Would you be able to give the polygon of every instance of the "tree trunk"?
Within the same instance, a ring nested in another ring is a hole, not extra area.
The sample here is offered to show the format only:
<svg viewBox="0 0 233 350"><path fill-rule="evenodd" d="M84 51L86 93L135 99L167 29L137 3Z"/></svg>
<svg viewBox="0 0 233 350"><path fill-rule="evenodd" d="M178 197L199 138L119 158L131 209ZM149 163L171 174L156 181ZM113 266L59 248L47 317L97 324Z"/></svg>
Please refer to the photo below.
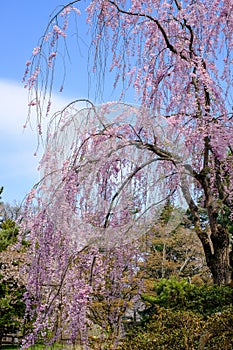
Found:
<svg viewBox="0 0 233 350"><path fill-rule="evenodd" d="M215 284L222 285L231 285L231 268L229 264L229 258L228 249L219 249L219 251L213 255L213 260L212 258L209 267L213 277L213 281Z"/></svg>
<svg viewBox="0 0 233 350"><path fill-rule="evenodd" d="M199 233L198 235L202 243L205 255L207 265L209 268L213 278L213 282L218 285L232 285L232 269L230 257L233 254L230 252L229 241L229 235L227 231L224 227L218 225L214 229L214 233L211 234L210 239L207 234L202 232L201 234Z"/></svg>
<svg viewBox="0 0 233 350"><path fill-rule="evenodd" d="M199 209L192 198L187 180L184 174L181 177L182 187L182 191L190 210L195 231L202 244L206 260L207 265L212 275L213 282L218 285L232 285L232 265L233 263L230 257L233 256L232 252L230 252L230 245L229 234L226 227L222 224L221 226L218 221L218 217L219 207L212 205L217 201L211 195L209 185L202 179L200 182L204 189L206 202L205 207L207 210L207 214L210 232L210 237L207 231L207 227L203 228L201 221Z"/></svg>
<svg viewBox="0 0 233 350"><path fill-rule="evenodd" d="M226 228L219 225L218 224L214 231L211 235L211 240L213 247L213 253L208 265L212 274L214 283L220 285L231 285L232 270L230 262L230 249L229 234L226 229Z"/></svg>

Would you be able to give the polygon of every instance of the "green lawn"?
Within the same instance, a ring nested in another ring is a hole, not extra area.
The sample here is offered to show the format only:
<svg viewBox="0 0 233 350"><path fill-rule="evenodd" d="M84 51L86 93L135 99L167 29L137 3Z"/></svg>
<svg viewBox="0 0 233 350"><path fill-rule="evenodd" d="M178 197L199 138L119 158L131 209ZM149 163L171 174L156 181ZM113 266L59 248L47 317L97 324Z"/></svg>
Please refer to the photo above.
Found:
<svg viewBox="0 0 233 350"><path fill-rule="evenodd" d="M18 349L18 346L9 345L5 345L0 348L2 349L9 350L13 350ZM31 350L34 349L36 350L39 349L37 350L41 349L45 349L45 347L38 345L39 346L35 346L30 348ZM57 349L59 348L55 348L53 349Z"/></svg>
<svg viewBox="0 0 233 350"><path fill-rule="evenodd" d="M82 349L77 345L76 344L75 349L73 346L69 346L64 344L58 344L50 347L49 348L42 345L37 345L30 348L28 349L31 350L35 350L48 349L61 350L63 349L78 350ZM14 350L18 349L18 346L6 345L1 347L2 350Z"/></svg>

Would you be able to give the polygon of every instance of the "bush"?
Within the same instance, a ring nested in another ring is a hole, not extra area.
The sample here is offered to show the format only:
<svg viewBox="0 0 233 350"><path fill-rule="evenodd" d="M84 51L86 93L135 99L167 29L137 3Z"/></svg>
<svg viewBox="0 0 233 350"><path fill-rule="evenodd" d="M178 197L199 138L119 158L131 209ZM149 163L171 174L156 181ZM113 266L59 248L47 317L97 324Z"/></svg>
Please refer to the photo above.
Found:
<svg viewBox="0 0 233 350"><path fill-rule="evenodd" d="M154 286L155 296L143 295L143 300L148 302L150 305L155 306L157 305L162 307L183 310L188 310L207 316L217 312L221 312L224 306L227 306L232 304L233 293L232 288L214 285L206 285L198 286L190 283L186 280L179 281L174 278L170 279L162 279Z"/></svg>
<svg viewBox="0 0 233 350"><path fill-rule="evenodd" d="M222 312L218 312L207 319L204 329L208 336L208 341L206 345L205 349L214 350L224 349L225 350L233 350L233 310L232 306L228 306L230 307L223 308Z"/></svg>
<svg viewBox="0 0 233 350"><path fill-rule="evenodd" d="M233 331L233 308L230 306L225 309L220 313L213 314L205 319L206 318L191 311L160 308L157 309L157 313L152 316L148 321L141 324L141 325L132 327L127 333L125 338L119 346L117 350L165 350L191 350L218 350L220 349L229 350L233 349L233 341L232 337Z"/></svg>
<svg viewBox="0 0 233 350"><path fill-rule="evenodd" d="M150 349L183 350L208 350L222 349L227 350L233 349L233 323L232 290L230 287L221 287L214 285L209 286L207 285L198 286L189 283L185 280L170 279L168 280L163 279L156 283L154 288L155 296L145 295L142 298L150 305L142 314L142 321L140 325L132 325L126 333L126 337L120 345L118 350L146 350Z"/></svg>
<svg viewBox="0 0 233 350"><path fill-rule="evenodd" d="M149 350L156 349L177 350L192 349L193 345L197 345L199 340L198 337L203 327L202 320L196 315L190 311L176 311L169 309L162 308L158 309L158 313L153 315L153 317L147 322L140 326L134 327L129 331L125 339L119 347L119 350Z"/></svg>

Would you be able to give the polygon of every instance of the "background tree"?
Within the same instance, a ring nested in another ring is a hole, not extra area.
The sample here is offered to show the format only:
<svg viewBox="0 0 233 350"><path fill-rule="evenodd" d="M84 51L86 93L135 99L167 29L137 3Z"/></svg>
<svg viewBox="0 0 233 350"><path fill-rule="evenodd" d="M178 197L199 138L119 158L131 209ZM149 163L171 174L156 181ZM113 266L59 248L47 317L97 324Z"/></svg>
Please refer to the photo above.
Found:
<svg viewBox="0 0 233 350"><path fill-rule="evenodd" d="M188 278L190 282L193 281L200 283L210 279L210 275L207 266L206 266L204 254L199 240L196 236L194 229L190 227L192 225L188 217L183 209L176 208L168 202L164 207L161 213L160 218L147 234L142 237L142 246L141 250L144 257L141 266L145 270L146 279L154 285L155 280L162 278L167 278L176 276L178 278Z"/></svg>
<svg viewBox="0 0 233 350"><path fill-rule="evenodd" d="M16 222L20 215L20 207L19 205L15 205L13 206L7 203L1 202L0 203L0 252L4 250L10 245L11 245L17 242L17 236L19 232L19 228L17 226ZM1 194L3 191L3 187L1 187L0 192L0 201L1 199Z"/></svg>
<svg viewBox="0 0 233 350"><path fill-rule="evenodd" d="M22 331L24 312L25 312L25 305L23 301L23 295L25 291L25 276L22 276L20 268L25 263L26 259L25 255L26 255L25 251L18 251L15 245L19 231L19 229L13 220L6 215L5 203L1 203L1 214L0 237L0 348L4 337L8 334L15 334L17 339L17 334L20 330ZM7 212L15 213L15 209L7 205Z"/></svg>
<svg viewBox="0 0 233 350"><path fill-rule="evenodd" d="M23 297L25 290L25 278L21 274L20 270L21 266L25 263L25 253L16 251L16 250L9 247L5 250L0 252L0 346L2 343L3 337L9 335L13 334L19 343L19 337L22 337L23 333L23 321L25 310L25 305L23 301Z"/></svg>

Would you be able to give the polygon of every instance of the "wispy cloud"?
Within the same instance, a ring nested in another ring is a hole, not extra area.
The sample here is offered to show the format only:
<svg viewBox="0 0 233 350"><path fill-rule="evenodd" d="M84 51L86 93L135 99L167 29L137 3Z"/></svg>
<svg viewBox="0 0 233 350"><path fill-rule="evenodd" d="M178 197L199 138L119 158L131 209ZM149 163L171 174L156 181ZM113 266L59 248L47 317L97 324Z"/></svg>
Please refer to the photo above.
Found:
<svg viewBox="0 0 233 350"><path fill-rule="evenodd" d="M11 81L0 80L0 94L1 98L0 111L0 161L1 165L0 178L0 186L4 186L3 200L8 202L21 201L25 195L38 180L39 174L37 171L39 160L39 155L35 157L34 154L37 147L37 138L35 130L29 126L25 129L23 127L27 118L28 108L27 92L21 85ZM63 106L65 106L68 101L63 98L56 97L54 99L54 104L53 109L58 110Z"/></svg>

